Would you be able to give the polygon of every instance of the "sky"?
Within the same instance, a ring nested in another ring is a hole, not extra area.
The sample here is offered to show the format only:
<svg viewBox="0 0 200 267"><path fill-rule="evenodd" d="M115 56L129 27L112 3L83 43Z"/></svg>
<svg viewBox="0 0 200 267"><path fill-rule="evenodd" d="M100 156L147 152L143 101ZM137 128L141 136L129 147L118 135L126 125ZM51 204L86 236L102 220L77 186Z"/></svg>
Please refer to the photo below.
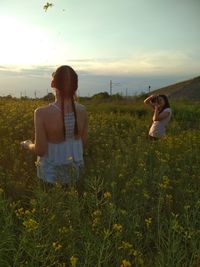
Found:
<svg viewBox="0 0 200 267"><path fill-rule="evenodd" d="M48 1L34 0L0 0L0 30L1 34L0 49L0 95L10 95L17 96L26 95L31 97L44 95L51 91L50 85L52 72L60 65L71 65L79 75L79 85L78 94L84 96L90 96L96 93L110 90L110 80L112 80L112 92L132 95L147 91L150 84L152 90L195 77L200 75L200 0L95 0L48 0L54 5L45 12L43 6Z"/></svg>

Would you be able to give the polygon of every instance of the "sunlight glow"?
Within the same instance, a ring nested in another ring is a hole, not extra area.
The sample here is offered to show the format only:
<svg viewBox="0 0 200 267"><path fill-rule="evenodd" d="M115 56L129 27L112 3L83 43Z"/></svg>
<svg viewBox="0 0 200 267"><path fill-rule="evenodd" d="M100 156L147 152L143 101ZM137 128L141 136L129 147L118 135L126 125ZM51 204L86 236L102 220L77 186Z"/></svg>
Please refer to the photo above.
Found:
<svg viewBox="0 0 200 267"><path fill-rule="evenodd" d="M9 17L0 17L0 25L4 25L1 28L1 37L2 35L0 46L0 65L10 65L8 64L17 65L45 65L59 64L63 62L63 58L68 58L72 57L74 52L70 45L59 42L56 40L46 31L44 29L25 24L13 18Z"/></svg>

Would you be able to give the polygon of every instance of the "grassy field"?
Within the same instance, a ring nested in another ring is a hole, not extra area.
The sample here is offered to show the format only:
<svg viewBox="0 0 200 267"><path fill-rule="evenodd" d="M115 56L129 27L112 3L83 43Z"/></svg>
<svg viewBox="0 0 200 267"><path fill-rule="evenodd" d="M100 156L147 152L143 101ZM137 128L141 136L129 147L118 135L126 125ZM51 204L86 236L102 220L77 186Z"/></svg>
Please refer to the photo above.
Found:
<svg viewBox="0 0 200 267"><path fill-rule="evenodd" d="M167 135L164 139L154 142L147 141L146 137L151 121L151 111L140 102L101 103L85 102L89 115L89 136L88 143L85 153L85 168L82 174L81 182L76 186L72 185L66 189L59 185L49 188L44 187L37 178L35 166L36 157L27 152L20 149L20 141L34 138L33 119L33 110L45 102L27 100L22 101L6 100L0 99L0 248L0 267L7 267L71 267L200 267L200 119L200 105L191 103L172 103L173 117L167 130Z"/></svg>

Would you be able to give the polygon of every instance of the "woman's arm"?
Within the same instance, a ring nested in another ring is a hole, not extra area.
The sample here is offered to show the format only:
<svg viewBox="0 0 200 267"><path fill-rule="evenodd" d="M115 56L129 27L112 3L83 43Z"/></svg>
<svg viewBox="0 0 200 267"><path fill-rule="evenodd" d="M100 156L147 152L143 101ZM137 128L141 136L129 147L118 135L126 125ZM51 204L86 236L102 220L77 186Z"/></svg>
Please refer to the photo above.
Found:
<svg viewBox="0 0 200 267"><path fill-rule="evenodd" d="M35 143L33 143L29 140L21 142L21 146L24 148L29 150L39 156L43 156L47 153L48 149L48 145L44 125L42 118L42 109L36 109L34 113L34 117L35 135Z"/></svg>
<svg viewBox="0 0 200 267"><path fill-rule="evenodd" d="M160 121L166 118L170 115L170 112L168 111L164 111L160 113L159 112L159 105L155 105L154 108L153 122L154 121Z"/></svg>
<svg viewBox="0 0 200 267"><path fill-rule="evenodd" d="M149 106L154 106L152 102L151 103L152 99L156 96L152 95L148 97L144 100L144 104L151 105Z"/></svg>
<svg viewBox="0 0 200 267"><path fill-rule="evenodd" d="M30 146L30 150L33 149L34 149L35 153L39 156L44 156L48 151L48 145L46 133L43 120L42 118L43 116L43 109L39 109L41 108L37 109L36 109L34 113L34 117L35 133L35 144L34 148Z"/></svg>
<svg viewBox="0 0 200 267"><path fill-rule="evenodd" d="M158 106L154 106L154 112L153 117L153 121L159 121L159 110Z"/></svg>

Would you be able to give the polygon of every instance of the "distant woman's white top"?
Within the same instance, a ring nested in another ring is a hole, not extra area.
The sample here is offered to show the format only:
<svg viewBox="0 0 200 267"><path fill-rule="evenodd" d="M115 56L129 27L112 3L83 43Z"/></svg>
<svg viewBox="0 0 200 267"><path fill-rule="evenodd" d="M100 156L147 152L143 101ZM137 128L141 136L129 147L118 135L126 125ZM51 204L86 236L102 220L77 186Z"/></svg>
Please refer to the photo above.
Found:
<svg viewBox="0 0 200 267"><path fill-rule="evenodd" d="M153 137L159 138L165 135L166 131L166 127L169 122L170 121L172 112L170 108L167 108L162 111L163 112L167 112L170 114L164 119L159 121L155 121L153 122L151 127L149 131L149 135Z"/></svg>
<svg viewBox="0 0 200 267"><path fill-rule="evenodd" d="M83 147L81 138L77 140L74 135L74 131L75 117L73 112L68 112L70 113L66 113L64 117L65 121L66 137L64 142L58 143L48 143L48 153L42 157L38 157L37 164L36 162L37 168L37 176L46 182L53 183L58 182L65 183L69 183L78 179L80 171L80 168L83 164ZM55 103L49 104L61 111L59 107Z"/></svg>

